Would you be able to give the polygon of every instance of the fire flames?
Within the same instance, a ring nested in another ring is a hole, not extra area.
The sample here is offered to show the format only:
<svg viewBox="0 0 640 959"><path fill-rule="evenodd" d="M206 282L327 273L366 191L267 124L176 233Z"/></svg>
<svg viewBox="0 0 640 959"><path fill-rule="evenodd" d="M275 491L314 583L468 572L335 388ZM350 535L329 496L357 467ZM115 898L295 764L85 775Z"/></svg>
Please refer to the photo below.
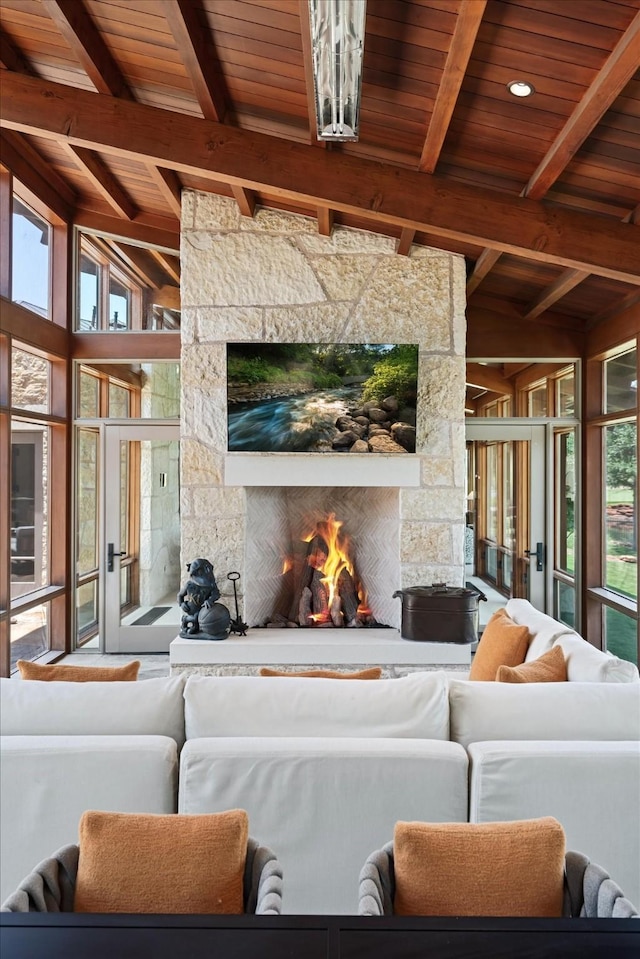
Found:
<svg viewBox="0 0 640 959"><path fill-rule="evenodd" d="M332 513L325 519L319 521L301 541L308 544L298 591L294 605L297 609L297 620L300 625L321 626L360 626L368 624L371 616L364 591L358 581L350 551L351 546L348 536L342 531L343 523ZM286 557L283 564L283 576L293 568L292 558Z"/></svg>

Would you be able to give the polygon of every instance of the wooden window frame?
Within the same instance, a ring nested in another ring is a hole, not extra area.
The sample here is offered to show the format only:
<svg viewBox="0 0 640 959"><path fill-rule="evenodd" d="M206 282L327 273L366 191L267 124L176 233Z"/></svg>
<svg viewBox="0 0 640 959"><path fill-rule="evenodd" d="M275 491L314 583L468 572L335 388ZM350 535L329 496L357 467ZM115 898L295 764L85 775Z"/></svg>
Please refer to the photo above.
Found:
<svg viewBox="0 0 640 959"><path fill-rule="evenodd" d="M604 379L605 361L640 346L640 333L589 357L585 363L583 390L584 428L582 460L584 499L583 506L583 556L584 585L582 594L583 636L597 648L605 648L604 619L607 606L635 619L638 634L638 603L605 587L605 549L606 543L603 508L606 484L604 454L604 428L633 418L638 425L638 401L635 408L604 414L605 383ZM637 635L639 654L640 650L640 636ZM640 447L640 434L637 442Z"/></svg>

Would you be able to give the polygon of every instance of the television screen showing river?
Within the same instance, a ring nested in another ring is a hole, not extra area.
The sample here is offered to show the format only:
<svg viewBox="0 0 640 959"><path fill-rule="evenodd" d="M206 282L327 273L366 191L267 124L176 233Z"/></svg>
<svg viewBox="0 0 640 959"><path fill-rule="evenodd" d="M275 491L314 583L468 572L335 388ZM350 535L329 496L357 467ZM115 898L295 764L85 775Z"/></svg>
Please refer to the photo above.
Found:
<svg viewBox="0 0 640 959"><path fill-rule="evenodd" d="M361 393L360 388L342 388L329 390L320 390L300 395L271 398L256 402L240 403L228 412L229 451L275 452L321 452L332 451L332 441L337 434L336 419L358 404Z"/></svg>
<svg viewBox="0 0 640 959"><path fill-rule="evenodd" d="M415 452L415 412L417 392L418 349L416 344L378 344L242 343L227 345L228 450L235 452Z"/></svg>

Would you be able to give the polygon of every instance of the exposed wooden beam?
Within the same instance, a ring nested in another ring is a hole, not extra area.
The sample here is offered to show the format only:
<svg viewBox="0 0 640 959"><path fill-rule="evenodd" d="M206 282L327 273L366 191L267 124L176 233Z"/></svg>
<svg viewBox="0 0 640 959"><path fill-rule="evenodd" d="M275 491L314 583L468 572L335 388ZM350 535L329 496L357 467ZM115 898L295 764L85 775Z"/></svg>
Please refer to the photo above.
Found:
<svg viewBox="0 0 640 959"><path fill-rule="evenodd" d="M511 321L504 315L491 311L475 308L471 303L467 308L467 354L476 357L498 357L505 356L528 359L539 355L541 341L539 327L535 324L522 324L514 313ZM544 339L545 352L558 358L574 359L584 355L585 341L584 333L565 329L549 327L545 329Z"/></svg>
<svg viewBox="0 0 640 959"><path fill-rule="evenodd" d="M240 210L241 215L252 218L254 214L256 203L256 197L254 192L246 189L238 185L232 185L232 192Z"/></svg>
<svg viewBox="0 0 640 959"><path fill-rule="evenodd" d="M173 170L158 167L148 162L147 167L150 176L164 198L168 206L179 220L181 214L181 197L182 185L178 176Z"/></svg>
<svg viewBox="0 0 640 959"><path fill-rule="evenodd" d="M222 74L217 64L217 55L211 38L205 36L200 19L201 12L199 0L174 0L161 6L168 22L178 50L194 89L201 111L206 119L221 122L225 119L226 108L225 99L222 88Z"/></svg>
<svg viewBox="0 0 640 959"><path fill-rule="evenodd" d="M501 256L501 251L489 248L485 248L477 259L473 270L467 281L466 291L469 297L478 287L486 276L490 271Z"/></svg>
<svg viewBox="0 0 640 959"><path fill-rule="evenodd" d="M559 134L530 179L524 191L525 196L535 199L542 197L561 174L582 144L639 68L640 64L640 10L623 35Z"/></svg>
<svg viewBox="0 0 640 959"><path fill-rule="evenodd" d="M150 247L158 247L174 253L180 250L180 232L178 223L173 219L150 214L139 214L134 221L97 213L93 210L79 206L74 213L74 224L88 232L115 238L129 239L138 244Z"/></svg>
<svg viewBox="0 0 640 959"><path fill-rule="evenodd" d="M318 229L319 234L325 236L330 236L333 228L333 211L327 207L319 207L317 211Z"/></svg>
<svg viewBox="0 0 640 959"><path fill-rule="evenodd" d="M454 31L430 121L418 168L423 172L433 173L436 167L476 38L484 13L487 0L474 0L473 3L462 3L459 8Z"/></svg>
<svg viewBox="0 0 640 959"><path fill-rule="evenodd" d="M44 169L45 165L42 159L38 164L33 156L24 149L27 144L25 138L9 130L4 130L0 136L0 152L4 164L28 191L39 198L44 205L54 212L61 222L71 222L74 204L66 199L69 189L66 184L62 187L62 180L51 170Z"/></svg>
<svg viewBox="0 0 640 959"><path fill-rule="evenodd" d="M35 75L37 74L31 67L23 55L15 46L4 31L0 30L0 65L5 69L20 73Z"/></svg>
<svg viewBox="0 0 640 959"><path fill-rule="evenodd" d="M179 287L167 285L154 292L154 304L175 311L180 311L181 307L180 292Z"/></svg>
<svg viewBox="0 0 640 959"><path fill-rule="evenodd" d="M415 235L415 230L408 228L403 228L396 248L396 253L400 255L408 255L411 249Z"/></svg>
<svg viewBox="0 0 640 959"><path fill-rule="evenodd" d="M95 151L76 145L66 145L73 159L109 204L120 216L133 220L138 212L138 208L125 190L119 183L106 164Z"/></svg>
<svg viewBox="0 0 640 959"><path fill-rule="evenodd" d="M148 251L166 274L179 285L181 279L180 260L159 250L152 249Z"/></svg>
<svg viewBox="0 0 640 959"><path fill-rule="evenodd" d="M86 8L83 0L40 0L43 6L76 56L98 92L126 99L132 99L131 92L121 72L103 38Z"/></svg>
<svg viewBox="0 0 640 959"><path fill-rule="evenodd" d="M591 275L587 272L575 269L569 269L564 271L556 280L545 289L541 293L525 310L522 319L531 320L538 316Z"/></svg>
<svg viewBox="0 0 640 959"><path fill-rule="evenodd" d="M636 225L640 225L640 203L635 208L628 213L623 219L622 222L631 223Z"/></svg>
<svg viewBox="0 0 640 959"><path fill-rule="evenodd" d="M4 143L11 143L16 151L20 153L26 163L30 165L49 186L53 188L65 205L72 209L77 201L77 195L73 189L67 182L32 146L26 138L20 134L6 129L2 134Z"/></svg>
<svg viewBox="0 0 640 959"><path fill-rule="evenodd" d="M67 138L70 143L128 157L148 159L157 164L219 182L235 184L277 196L357 215L376 223L411 228L443 237L488 247L541 262L557 264L640 285L640 236L635 227L581 212L550 206L434 175L429 176L333 151L318 151L307 146L141 104L127 102L8 72L4 76L4 95L0 104L1 125L55 139Z"/></svg>

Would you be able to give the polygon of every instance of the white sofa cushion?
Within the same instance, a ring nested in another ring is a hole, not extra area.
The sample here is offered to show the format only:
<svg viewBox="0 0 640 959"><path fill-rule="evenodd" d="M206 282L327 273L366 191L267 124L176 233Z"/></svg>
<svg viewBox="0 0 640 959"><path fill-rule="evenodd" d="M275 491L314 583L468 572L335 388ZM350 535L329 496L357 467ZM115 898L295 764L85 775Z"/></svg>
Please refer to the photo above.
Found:
<svg viewBox="0 0 640 959"><path fill-rule="evenodd" d="M564 827L568 849L582 852L606 870L636 907L640 904L640 745L633 742L516 742L495 741L474 743L469 746L470 768L470 822L488 822L554 816Z"/></svg>
<svg viewBox="0 0 640 959"><path fill-rule="evenodd" d="M179 812L188 815L240 807L248 811L251 835L274 850L284 871L283 912L290 914L357 914L358 875L368 855L393 838L393 828L397 819L466 822L468 798L468 759L461 746L449 742L409 739L266 737L261 738L189 739L181 754Z"/></svg>
<svg viewBox="0 0 640 959"><path fill-rule="evenodd" d="M0 679L0 733L4 736L33 735L158 735L171 737L181 746L184 741L184 706L183 699L184 677L151 679L139 682L103 682L87 683L26 681L15 679Z"/></svg>
<svg viewBox="0 0 640 959"><path fill-rule="evenodd" d="M127 812L176 813L178 767L177 746L174 739L162 736L3 736L0 740L2 755L2 774L0 778L0 824L1 872L0 903L4 901L38 863L64 845L78 842L78 823L83 812L88 809ZM49 686L54 684L33 682L33 685Z"/></svg>
<svg viewBox="0 0 640 959"><path fill-rule="evenodd" d="M578 635L571 627L558 621L536 609L528 600L515 598L507 601L505 608L510 617L519 625L526 625L532 637L525 657L525 662L538 658L550 649L559 637L565 635Z"/></svg>
<svg viewBox="0 0 640 959"><path fill-rule="evenodd" d="M492 740L638 740L640 736L640 683L540 683L518 684L461 681L451 680L450 685L450 738L466 747L473 742Z"/></svg>
<svg viewBox="0 0 640 959"><path fill-rule="evenodd" d="M597 649L578 635L568 635L560 635L553 644L562 647L567 665L567 677L570 682L603 682L620 683L637 682L639 678L638 669L633 663L622 660L617 657Z"/></svg>
<svg viewBox="0 0 640 959"><path fill-rule="evenodd" d="M217 736L253 736L260 737L292 736L425 738L443 740L449 739L449 716L447 682L444 672L417 673L398 679L367 681L314 678L237 676L231 677L206 677L190 676L184 688L186 739Z"/></svg>

